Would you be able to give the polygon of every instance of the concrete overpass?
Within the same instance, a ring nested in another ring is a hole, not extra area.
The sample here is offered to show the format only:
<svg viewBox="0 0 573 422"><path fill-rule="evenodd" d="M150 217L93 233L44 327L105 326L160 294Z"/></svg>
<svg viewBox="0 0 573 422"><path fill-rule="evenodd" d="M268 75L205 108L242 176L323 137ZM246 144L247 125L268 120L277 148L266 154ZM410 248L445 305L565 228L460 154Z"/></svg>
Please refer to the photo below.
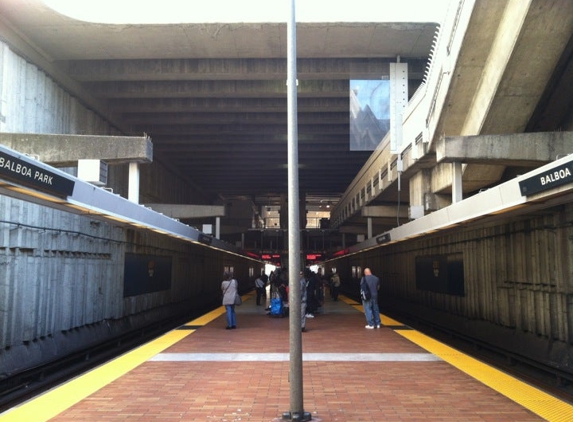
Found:
<svg viewBox="0 0 573 422"><path fill-rule="evenodd" d="M309 210L332 204L331 226L344 233L369 237L439 209L572 151L570 136L555 137L551 132L572 130L571 37L573 30L573 6L566 0L519 1L478 0L453 3L439 30L437 23L381 23L375 15L370 23L305 23L298 26L299 131L300 183ZM0 0L0 35L4 43L3 107L0 122L1 132L81 134L84 129L62 123L54 130L43 128L43 115L18 119L14 96L42 102L42 87L33 84L45 74L106 124L91 126L90 135L149 137L153 144L153 162L175 173L193 192L191 200L172 194L152 181L156 171L142 165L141 201L145 203L220 205L232 205L241 212L228 214L221 223L233 234L252 228L252 214L286 205L286 25L272 23L147 25L143 24L101 24L76 21L52 11L39 1ZM408 103L402 111L401 138L397 141L388 135L374 152L349 151L349 78L374 79L389 78L391 62L408 63ZM27 83L10 89L14 72L27 73ZM25 59L24 65L10 61L7 48ZM113 180L125 178L125 169L111 170ZM548 132L548 135L520 136L526 132ZM542 155L535 149L540 143L546 147ZM250 205L237 207L238 200Z"/></svg>
<svg viewBox="0 0 573 422"><path fill-rule="evenodd" d="M365 206L400 203L411 209L410 218L417 218L486 189L573 151L571 135L552 133L572 129L572 107L571 60L573 25L573 3L558 1L483 1L461 2L457 8L452 8L440 31L428 78L411 100L404 112L402 147L392 152L389 137L382 142L382 147L369 158L333 212L333 223L341 226L351 221L362 222ZM386 228L397 225L396 218ZM533 135L525 132L547 132ZM398 189L400 179L402 190Z"/></svg>

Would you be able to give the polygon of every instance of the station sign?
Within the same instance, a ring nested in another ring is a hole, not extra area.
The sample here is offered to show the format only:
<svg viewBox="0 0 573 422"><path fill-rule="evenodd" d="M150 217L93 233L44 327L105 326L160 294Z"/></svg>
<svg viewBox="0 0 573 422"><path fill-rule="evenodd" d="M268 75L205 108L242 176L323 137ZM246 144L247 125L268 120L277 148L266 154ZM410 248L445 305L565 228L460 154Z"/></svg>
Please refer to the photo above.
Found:
<svg viewBox="0 0 573 422"><path fill-rule="evenodd" d="M278 266L280 263L281 259L281 255L279 254L264 253L260 255L262 260L270 262Z"/></svg>
<svg viewBox="0 0 573 422"><path fill-rule="evenodd" d="M213 238L210 236L206 234L202 233L200 233L198 239L199 242L207 245L211 245Z"/></svg>
<svg viewBox="0 0 573 422"><path fill-rule="evenodd" d="M72 195L75 183L73 180L24 160L20 159L15 155L10 154L6 149L0 149L0 178L44 192L58 197L65 198Z"/></svg>
<svg viewBox="0 0 573 422"><path fill-rule="evenodd" d="M520 191L523 196L531 195L540 192L562 185L573 182L573 160L567 163L553 168L542 173L540 173L519 182Z"/></svg>

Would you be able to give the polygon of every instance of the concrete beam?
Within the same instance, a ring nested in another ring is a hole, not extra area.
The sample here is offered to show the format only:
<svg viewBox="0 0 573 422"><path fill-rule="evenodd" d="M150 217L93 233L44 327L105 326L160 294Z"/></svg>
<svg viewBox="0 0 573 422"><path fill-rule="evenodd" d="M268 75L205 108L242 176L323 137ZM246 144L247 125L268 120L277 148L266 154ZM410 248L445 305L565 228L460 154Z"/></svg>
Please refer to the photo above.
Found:
<svg viewBox="0 0 573 422"><path fill-rule="evenodd" d="M536 167L552 161L559 157L567 155L573 151L573 132L540 132L536 133L523 133L503 135L491 135L444 137L436 143L436 158L438 163L448 163L457 162L477 164L491 164L509 166Z"/></svg>
<svg viewBox="0 0 573 422"><path fill-rule="evenodd" d="M361 209L361 217L371 217L392 218L396 218L398 211L396 206L366 206ZM407 207L403 206L400 210L398 217L404 218L408 218L408 214Z"/></svg>
<svg viewBox="0 0 573 422"><path fill-rule="evenodd" d="M162 98L166 97L183 98L226 98L231 96L249 98L284 98L287 88L284 80L231 81L223 80L215 84L211 81L153 81L135 82L127 81L119 85L106 82L94 82L91 86L92 93L101 99L126 98ZM299 98L309 97L332 98L349 98L348 80L334 80L326 82L314 80L300 80L298 90Z"/></svg>
<svg viewBox="0 0 573 422"><path fill-rule="evenodd" d="M225 206L209 205L197 205L175 204L144 204L148 207L159 213L173 218L182 219L204 218L213 217L225 217Z"/></svg>
<svg viewBox="0 0 573 422"><path fill-rule="evenodd" d="M76 166L79 159L99 159L111 164L116 164L132 162L148 163L153 161L153 148L150 138L145 136L139 137L113 136L79 135L36 134L18 133L0 133L0 144L24 154L37 157L41 162L57 167Z"/></svg>
<svg viewBox="0 0 573 422"><path fill-rule="evenodd" d="M121 104L114 103L110 104L111 109L126 113L153 113L161 111L163 113L204 113L206 109L225 112L263 112L267 113L276 112L287 113L287 103L286 98L209 98L162 98L156 99L142 98L134 100L127 98L122 100ZM298 111L303 113L310 112L322 112L326 110L332 112L348 112L348 98L301 98L298 102Z"/></svg>
<svg viewBox="0 0 573 422"><path fill-rule="evenodd" d="M67 71L74 79L85 82L101 81L130 80L142 81L147 80L201 80L207 78L211 80L235 80L286 79L287 69L287 58L259 58L225 59L188 58L186 59L169 59L78 61L70 62ZM297 59L297 75L301 80L318 79L347 79L351 74L353 79L371 79L389 75L389 65L395 58L379 58L373 57L368 60L348 58L344 60L329 58L314 59L304 58ZM427 62L426 59L406 58L411 76L422 79Z"/></svg>

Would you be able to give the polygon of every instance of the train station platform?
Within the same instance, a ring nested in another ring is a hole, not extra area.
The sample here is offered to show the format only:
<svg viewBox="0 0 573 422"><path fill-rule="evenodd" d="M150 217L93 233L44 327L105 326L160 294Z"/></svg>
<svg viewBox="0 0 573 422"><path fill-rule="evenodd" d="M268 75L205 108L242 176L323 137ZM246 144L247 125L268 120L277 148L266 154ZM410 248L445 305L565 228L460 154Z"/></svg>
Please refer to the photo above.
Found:
<svg viewBox="0 0 573 422"><path fill-rule="evenodd" d="M253 293L243 296L243 305L237 308L237 330L226 330L225 308L220 307L154 340L0 415L0 421L205 421L282 421L284 413L290 411L289 358L289 319L268 316L265 305L256 306ZM312 421L486 421L490 422L573 421L573 406L555 397L383 315L381 329L365 329L366 322L361 305L343 296L338 302L326 299L320 313L306 323L307 331L302 333L304 410L312 415Z"/></svg>

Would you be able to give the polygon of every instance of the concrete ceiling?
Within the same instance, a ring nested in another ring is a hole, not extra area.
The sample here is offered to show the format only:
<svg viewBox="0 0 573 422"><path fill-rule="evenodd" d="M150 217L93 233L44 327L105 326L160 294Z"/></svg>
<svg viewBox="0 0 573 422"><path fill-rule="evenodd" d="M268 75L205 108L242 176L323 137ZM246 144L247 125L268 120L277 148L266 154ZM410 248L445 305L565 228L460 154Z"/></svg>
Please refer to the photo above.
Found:
<svg viewBox="0 0 573 422"><path fill-rule="evenodd" d="M75 21L50 10L38 0L0 0L0 34L12 48L44 69L75 95L109 119L126 135L148 134L152 139L155 157L176 169L212 199L246 196L265 202L287 192L287 78L287 24L246 24L106 25ZM421 82L436 29L434 23L380 23L383 17L372 16L373 23L306 23L297 25L299 177L300 188L311 200L336 199L342 194L370 155L368 151L349 151L349 79L379 79L388 77L389 62L409 62L410 96Z"/></svg>

